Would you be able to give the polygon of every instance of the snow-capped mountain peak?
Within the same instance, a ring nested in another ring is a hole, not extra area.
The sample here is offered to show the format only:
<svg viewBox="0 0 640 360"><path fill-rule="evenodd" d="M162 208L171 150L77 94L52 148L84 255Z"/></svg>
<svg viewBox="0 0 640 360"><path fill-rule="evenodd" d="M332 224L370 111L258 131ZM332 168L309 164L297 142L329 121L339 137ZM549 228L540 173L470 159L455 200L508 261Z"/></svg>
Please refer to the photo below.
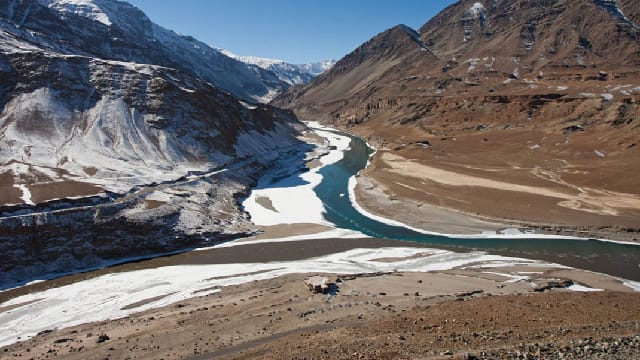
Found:
<svg viewBox="0 0 640 360"><path fill-rule="evenodd" d="M227 56L247 64L257 66L263 69L268 70L276 74L280 80L284 81L290 85L303 84L310 82L313 78L332 67L335 62L334 60L327 60L313 63L301 64L294 64L288 63L282 60L258 57L254 56L241 56L233 53L225 49L218 48L217 50Z"/></svg>
<svg viewBox="0 0 640 360"><path fill-rule="evenodd" d="M264 58L253 56L241 56L231 52L225 49L217 48L220 52L227 56L243 62L251 65L255 65L265 69L272 65L277 64L282 64L286 61L276 59Z"/></svg>
<svg viewBox="0 0 640 360"><path fill-rule="evenodd" d="M330 70L335 64L337 60L331 59L327 60L316 62L312 62L304 64L299 64L298 66L305 71L315 76L319 75L326 71Z"/></svg>
<svg viewBox="0 0 640 360"><path fill-rule="evenodd" d="M109 16L105 10L94 0L37 0L40 4L55 10L61 14L68 13L86 17L95 20L108 26L112 24Z"/></svg>

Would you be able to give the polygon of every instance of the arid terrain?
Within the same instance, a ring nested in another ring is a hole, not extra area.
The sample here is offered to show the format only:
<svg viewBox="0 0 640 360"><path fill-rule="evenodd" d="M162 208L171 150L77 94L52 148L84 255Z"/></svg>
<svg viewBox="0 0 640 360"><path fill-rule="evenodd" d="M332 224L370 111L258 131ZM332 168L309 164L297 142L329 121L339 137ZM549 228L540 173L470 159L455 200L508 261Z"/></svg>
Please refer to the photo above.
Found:
<svg viewBox="0 0 640 360"><path fill-rule="evenodd" d="M511 223L547 232L634 241L640 239L640 182L632 175L640 170L640 107L640 62L637 19L640 12L637 1L608 2L587 0L575 1L457 1L416 31L405 26L397 26L380 33L338 62L334 68L307 85L293 88L275 100L273 104L293 109L300 118L320 120L364 137L379 150L366 172L368 188L376 187L392 199L430 205L494 221ZM379 215L401 214L381 202Z"/></svg>
<svg viewBox="0 0 640 360"><path fill-rule="evenodd" d="M640 359L640 284L638 280L637 245L547 237L536 239L523 231L640 243L640 3L636 0L458 0L416 30L400 24L370 39L306 85L295 85L266 105L252 102L266 101L285 88L280 80L253 65L243 65L194 39L154 25L137 7L111 0L66 0L30 2L15 0L0 7L0 78L10 85L0 93L0 225L0 359ZM390 240L359 224L356 216L337 214L354 225L339 225L317 188L338 166L354 142L324 125L358 135L377 149L368 166L358 174L355 189L341 185L333 197L345 200L357 216L371 214L405 240L393 219L418 229L424 243ZM327 277L328 292L312 292L304 282L311 276ZM431 236L423 232L474 236Z"/></svg>
<svg viewBox="0 0 640 360"><path fill-rule="evenodd" d="M35 338L0 348L0 358L116 359L321 358L411 359L416 358L515 358L525 354L539 358L634 358L640 354L640 295L611 277L584 271L534 265L498 267L469 266L431 273L397 272L354 275L323 274L338 286L335 295L313 294L302 283L309 274L296 274L220 288L219 292L131 315L117 320L86 324L58 330L44 331ZM154 266L203 261L250 261L259 251L278 260L305 255L307 251L320 254L329 249L339 249L339 241L349 246L388 246L390 241L336 240L310 242L304 246L270 244L239 246L216 252L186 254L153 260L145 266ZM127 271L145 264L124 265L110 271ZM402 258L382 258L373 260L382 263L409 260ZM571 289L608 289L588 293L566 290ZM135 308L145 304L141 301L124 306ZM64 279L47 286L62 286Z"/></svg>

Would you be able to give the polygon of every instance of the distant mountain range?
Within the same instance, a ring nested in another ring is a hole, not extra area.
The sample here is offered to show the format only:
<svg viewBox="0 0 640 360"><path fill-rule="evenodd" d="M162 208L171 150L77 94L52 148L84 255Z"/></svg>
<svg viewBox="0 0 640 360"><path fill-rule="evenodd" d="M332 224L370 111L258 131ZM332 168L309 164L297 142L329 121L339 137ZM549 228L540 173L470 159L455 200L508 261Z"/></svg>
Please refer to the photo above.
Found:
<svg viewBox="0 0 640 360"><path fill-rule="evenodd" d="M254 65L266 70L270 71L276 74L279 79L292 86L307 83L317 76L330 69L335 64L336 60L328 60L303 64L291 64L281 60L263 58L252 56L239 56L227 50L222 49L218 49L224 54L230 57L250 65Z"/></svg>

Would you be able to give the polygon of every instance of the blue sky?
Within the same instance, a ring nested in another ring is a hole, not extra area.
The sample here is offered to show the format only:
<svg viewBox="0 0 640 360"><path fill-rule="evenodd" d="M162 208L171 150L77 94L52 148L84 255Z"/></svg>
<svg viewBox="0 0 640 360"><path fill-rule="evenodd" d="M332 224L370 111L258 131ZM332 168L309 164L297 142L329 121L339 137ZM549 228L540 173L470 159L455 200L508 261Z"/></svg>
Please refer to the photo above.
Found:
<svg viewBox="0 0 640 360"><path fill-rule="evenodd" d="M295 63L300 63L331 58L339 59L376 34L397 24L404 24L416 29L454 1L450 0L332 0L317 1L289 0L126 0L142 10L155 22L164 27L180 33L190 35L206 43L227 49L239 55L251 55L280 59Z"/></svg>

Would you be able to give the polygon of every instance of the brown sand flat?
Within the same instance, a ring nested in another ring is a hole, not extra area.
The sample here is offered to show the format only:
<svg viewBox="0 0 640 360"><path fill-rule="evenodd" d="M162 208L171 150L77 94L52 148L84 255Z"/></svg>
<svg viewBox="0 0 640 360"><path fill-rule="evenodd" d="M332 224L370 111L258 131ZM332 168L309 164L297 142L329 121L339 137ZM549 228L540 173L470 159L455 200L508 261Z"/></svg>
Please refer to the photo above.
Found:
<svg viewBox="0 0 640 360"><path fill-rule="evenodd" d="M312 159L314 160L308 161L306 165L308 169L312 170L321 166L322 166L322 162L321 161L317 159Z"/></svg>
<svg viewBox="0 0 640 360"><path fill-rule="evenodd" d="M14 177L12 173L8 172L0 174L0 205L5 204L16 204L23 203L22 198L21 200L22 192L20 189L14 187Z"/></svg>
<svg viewBox="0 0 640 360"><path fill-rule="evenodd" d="M417 191L413 190L408 191L406 186L395 186L386 182L378 181L377 177L367 175L358 177L356 192L357 203L374 214L400 221L411 226L435 232L451 234L477 234L486 231L495 231L509 227L506 224L484 220L446 209L434 206L421 200L422 198ZM398 192L392 192L390 188L397 189ZM404 195L400 198L397 193Z"/></svg>
<svg viewBox="0 0 640 360"><path fill-rule="evenodd" d="M153 200L145 199L143 202L146 208L150 210L155 209L162 206L166 204L166 202L164 201Z"/></svg>
<svg viewBox="0 0 640 360"><path fill-rule="evenodd" d="M619 208L640 209L640 196L633 194L626 194L607 191L598 191L569 184L554 176L555 174L547 172L550 181L555 185L560 184L568 188L564 191L559 191L549 187L541 187L494 180L486 177L480 177L452 171L445 170L406 159L386 152L381 154L381 160L391 167L389 171L401 177L413 177L424 180L454 187L477 187L479 192L485 189L500 190L510 192L519 192L539 196L556 198L560 200L557 205L571 209L591 213L615 216L621 214ZM543 170L535 168L531 172L537 176L543 175Z"/></svg>
<svg viewBox="0 0 640 360"><path fill-rule="evenodd" d="M31 192L33 202L38 203L54 199L69 197L76 197L97 195L103 192L104 190L98 186L82 182L70 180L47 183L43 183L28 185Z"/></svg>
<svg viewBox="0 0 640 360"><path fill-rule="evenodd" d="M407 150L398 152L390 151L379 151L371 165L360 179L357 195L361 205L375 213L400 220L407 212L398 210L399 205L392 201L431 205L495 222L578 236L596 237L630 241L639 240L640 222L640 196L634 188L609 189L595 186L580 176L573 176L582 172L592 172L596 169L567 162L556 162L557 168L524 167L489 161L479 163L470 161L473 165L455 165L464 162L459 156L454 161L450 155L445 159L430 154ZM430 231L438 226L424 223L420 225L414 221L414 225ZM380 189L384 195L380 197Z"/></svg>
<svg viewBox="0 0 640 360"><path fill-rule="evenodd" d="M239 242L246 241L263 240L279 238L302 235L318 233L330 230L332 229L330 227L322 225L308 223L310 224L283 224L271 226L259 226L261 233L254 237L239 240Z"/></svg>
<svg viewBox="0 0 640 360"><path fill-rule="evenodd" d="M19 204L23 203L22 196L22 191L19 189L12 186L0 186L0 204L2 205L15 204Z"/></svg>
<svg viewBox="0 0 640 360"><path fill-rule="evenodd" d="M122 307L121 310L124 310L133 309L161 299L167 296L169 296L173 294L171 293L167 294L153 297L129 304Z"/></svg>
<svg viewBox="0 0 640 360"><path fill-rule="evenodd" d="M463 353L512 352L528 349L538 351L540 345L560 347L591 337L595 341L604 338L622 339L617 348L618 354L637 354L638 347L623 344L624 339L638 335L640 319L640 293L603 291L586 294L555 290L534 294L528 281L511 283L482 278L469 273L463 276L445 271L434 273L394 273L375 276L346 276L334 297L310 293L302 283L307 275L299 274L223 288L221 292L184 301L167 307L150 310L117 320L81 325L40 335L32 339L0 349L0 358L116 359L133 358L143 359L284 358L425 358L437 357L446 352L461 358ZM586 273L578 276L600 277L604 284L612 279L599 275ZM332 280L341 275L326 274Z"/></svg>

